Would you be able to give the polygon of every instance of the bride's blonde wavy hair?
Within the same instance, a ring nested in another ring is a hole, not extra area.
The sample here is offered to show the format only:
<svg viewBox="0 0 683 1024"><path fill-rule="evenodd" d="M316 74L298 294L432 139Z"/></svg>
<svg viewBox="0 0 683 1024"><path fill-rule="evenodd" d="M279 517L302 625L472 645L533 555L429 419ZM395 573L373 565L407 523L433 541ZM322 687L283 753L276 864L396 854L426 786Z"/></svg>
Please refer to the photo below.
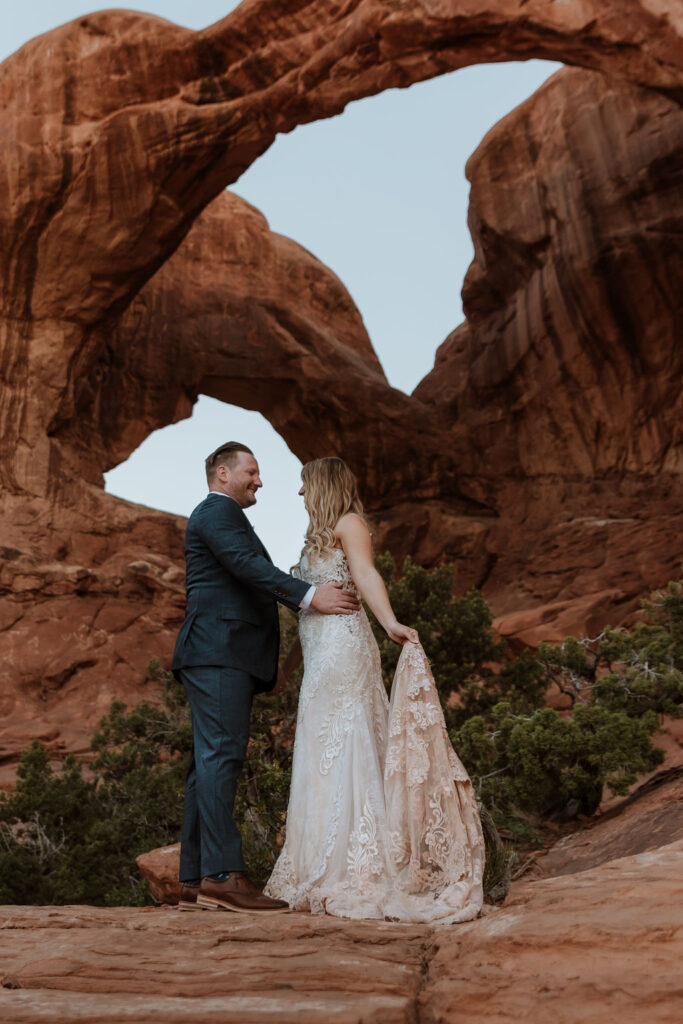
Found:
<svg viewBox="0 0 683 1024"><path fill-rule="evenodd" d="M336 538L334 527L342 516L350 512L363 514L363 506L358 495L358 489L356 477L343 460L336 457L328 457L307 462L302 469L302 480L304 487L304 504L310 518L302 554L314 554L318 555L331 550L335 547Z"/></svg>

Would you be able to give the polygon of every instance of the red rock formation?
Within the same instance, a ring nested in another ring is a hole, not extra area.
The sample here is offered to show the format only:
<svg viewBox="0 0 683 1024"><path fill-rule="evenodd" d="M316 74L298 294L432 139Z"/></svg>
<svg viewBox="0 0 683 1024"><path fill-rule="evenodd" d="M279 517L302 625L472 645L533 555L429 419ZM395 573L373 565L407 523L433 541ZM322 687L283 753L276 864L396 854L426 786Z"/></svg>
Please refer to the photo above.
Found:
<svg viewBox="0 0 683 1024"><path fill-rule="evenodd" d="M90 736L114 699L132 702L158 695L158 686L146 683L146 667L152 656L168 657L184 608L182 545L185 520L116 499L89 485L82 485L80 508L38 500L5 502L4 534L12 533L10 544L0 549L0 787L11 785L19 753L35 736L56 754L88 750Z"/></svg>
<svg viewBox="0 0 683 1024"><path fill-rule="evenodd" d="M202 208L270 146L277 132L340 112L349 101L480 61L544 57L601 69L676 96L681 88L679 24L664 0L609 5L589 1L579 6L521 0L502 0L492 7L479 2L411 0L384 5L374 0L275 5L269 0L253 0L202 32L191 32L152 16L114 10L88 15L27 43L0 67L0 135L13 143L0 171L0 263L5 286L0 305L0 365L6 388L0 447L8 456L2 470L3 486L40 495L52 493L71 472L71 451L62 452L58 437L77 410L76 392L84 380L95 381L104 346L102 333L92 329L117 316L181 241Z"/></svg>
<svg viewBox="0 0 683 1024"><path fill-rule="evenodd" d="M78 412L57 434L60 447L73 453L95 483L101 483L101 472L121 462L156 428L189 413L199 393L264 413L303 460L347 449L365 478L370 477L376 502L404 487L411 492L426 484L420 453L428 450L431 478L438 470L452 479L452 460L443 447L443 433L432 411L419 401L389 387L359 313L343 284L311 254L285 237L270 232L265 217L243 200L224 191L202 214L184 243L139 293L114 327L106 329L107 360L99 360L97 386L85 381L76 401ZM407 464L402 473L382 471L396 464L398 451Z"/></svg>
<svg viewBox="0 0 683 1024"><path fill-rule="evenodd" d="M665 2L567 5L507 0L491 5L428 0L381 5L375 0L278 6L255 0L198 34L149 16L119 11L89 15L27 44L0 67L0 132L12 144L0 170L0 351L1 549L0 652L1 756L11 760L30 735L43 735L56 749L81 747L112 696L139 697L147 659L168 656L181 612L182 521L110 498L101 492L102 473L128 455L150 431L190 414L196 394L207 393L263 411L302 458L336 451L347 456L365 484L380 545L430 564L444 557L457 563L459 589L478 583L502 616L543 605L544 627L614 620L631 612L639 595L669 578L680 553L678 514L680 464L680 357L673 342L680 290L675 248L676 158L680 145L680 26ZM354 304L338 279L292 242L272 235L259 213L223 191L272 141L278 131L339 112L350 100L479 61L533 56L558 59L603 71L564 71L488 136L470 163L476 259L464 289L468 320L442 348L434 371L410 397L388 388Z"/></svg>
<svg viewBox="0 0 683 1024"><path fill-rule="evenodd" d="M47 1017L57 1024L75 1024L77 1020L114 1024L126 1019L139 1024L163 1021L186 1024L355 1024L360 1020L381 1024L414 1020L415 1001L422 982L423 959L431 938L424 928L380 922L349 922L294 913L257 921L250 914L181 912L173 908L0 907L0 1017L11 1024L33 1024Z"/></svg>
<svg viewBox="0 0 683 1024"><path fill-rule="evenodd" d="M656 94L583 71L565 69L490 131L466 167L471 187L469 221L476 253L462 288L467 321L439 349L434 369L417 388L417 395L437 408L456 434L470 427L469 461L461 470L498 488L502 477L561 477L579 480L606 477L680 475L683 459L681 378L683 355L676 344L683 322L680 185L683 124L679 108Z"/></svg>
<svg viewBox="0 0 683 1024"><path fill-rule="evenodd" d="M576 628L591 629L623 617L633 606L633 597L679 572L682 550L676 523L682 499L683 433L683 355L677 341L683 329L683 252L680 246L682 117L679 107L658 95L587 71L562 70L489 132L467 166L472 186L469 218L476 252L462 289L467 321L441 346L433 369L414 394L437 411L456 451L462 490L495 507L500 517L485 541L493 562L484 592L494 594L502 631L509 635L547 623L544 639L558 640Z"/></svg>
<svg viewBox="0 0 683 1024"><path fill-rule="evenodd" d="M547 877L572 874L596 867L616 859L656 849L683 838L683 767L653 773L653 778L641 785L631 796L574 833L565 837L533 860L530 873L534 877Z"/></svg>
<svg viewBox="0 0 683 1024"><path fill-rule="evenodd" d="M0 907L0 1015L16 1024L46 1019L63 1024L85 1020L112 1022L121 1020L235 1024L324 1024L438 1022L524 1021L534 1024L577 1021L677 1024L680 1016L680 906L683 841L611 862L577 874L515 883L503 906L472 922L447 929L289 914L263 921L235 913L181 912L170 908Z"/></svg>

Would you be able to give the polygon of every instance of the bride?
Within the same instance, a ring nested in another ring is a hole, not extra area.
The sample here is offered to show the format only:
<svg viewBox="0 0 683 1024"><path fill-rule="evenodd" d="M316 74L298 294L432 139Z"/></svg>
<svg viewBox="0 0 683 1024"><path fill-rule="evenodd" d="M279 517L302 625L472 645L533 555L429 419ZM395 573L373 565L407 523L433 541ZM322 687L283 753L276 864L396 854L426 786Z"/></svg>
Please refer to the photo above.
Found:
<svg viewBox="0 0 683 1024"><path fill-rule="evenodd" d="M432 674L415 630L396 621L385 586L373 563L370 532L364 520L355 477L341 458L324 458L307 463L302 469L302 494L310 520L300 561L293 574L315 585L339 581L362 596L392 640L404 644L388 701L382 679L379 650L363 608L351 615L322 615L312 609L300 612L299 635L305 670L299 700L285 843L264 892L287 901L292 908L343 917L450 923L476 918L483 903L484 841L472 783L449 741ZM284 663L285 676L301 652L293 649Z"/></svg>

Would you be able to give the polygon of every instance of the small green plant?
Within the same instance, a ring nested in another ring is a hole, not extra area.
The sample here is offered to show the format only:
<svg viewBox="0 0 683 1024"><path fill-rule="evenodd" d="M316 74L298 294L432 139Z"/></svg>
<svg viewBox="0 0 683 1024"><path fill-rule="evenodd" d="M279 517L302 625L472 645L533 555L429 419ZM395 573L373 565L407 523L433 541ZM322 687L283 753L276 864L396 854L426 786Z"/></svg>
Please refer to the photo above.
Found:
<svg viewBox="0 0 683 1024"><path fill-rule="evenodd" d="M636 721L622 712L613 712L605 708L580 706L569 719L550 708L530 710L528 714L515 714L508 702L500 701L492 710L490 717L474 716L452 734L453 741L469 771L480 799L495 813L519 809L532 812L540 818L565 817L594 813L600 803L605 783L615 793L624 794L639 774L650 771L663 761L662 752L652 746L650 737L658 725L657 717L651 713Z"/></svg>

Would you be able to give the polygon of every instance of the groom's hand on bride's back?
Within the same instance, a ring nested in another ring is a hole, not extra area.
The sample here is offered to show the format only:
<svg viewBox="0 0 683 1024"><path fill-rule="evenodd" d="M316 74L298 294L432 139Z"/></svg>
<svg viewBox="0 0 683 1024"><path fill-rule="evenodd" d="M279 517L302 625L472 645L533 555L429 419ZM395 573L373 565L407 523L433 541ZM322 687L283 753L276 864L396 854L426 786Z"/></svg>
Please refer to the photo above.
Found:
<svg viewBox="0 0 683 1024"><path fill-rule="evenodd" d="M317 611L324 614L351 614L357 611L361 606L360 599L353 593L344 589L344 585L339 582L317 586L310 605Z"/></svg>

